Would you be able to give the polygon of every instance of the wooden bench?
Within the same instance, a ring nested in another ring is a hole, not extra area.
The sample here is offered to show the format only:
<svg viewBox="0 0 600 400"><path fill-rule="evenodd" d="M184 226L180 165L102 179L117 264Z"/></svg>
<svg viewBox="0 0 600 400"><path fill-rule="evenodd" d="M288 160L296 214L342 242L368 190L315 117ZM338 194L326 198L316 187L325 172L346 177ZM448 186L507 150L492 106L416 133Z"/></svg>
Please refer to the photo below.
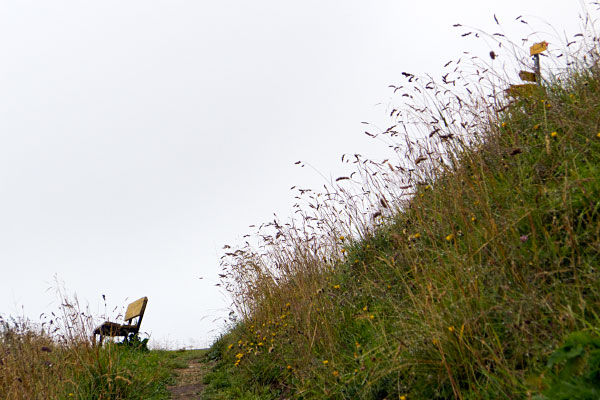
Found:
<svg viewBox="0 0 600 400"><path fill-rule="evenodd" d="M107 321L93 330L93 343L96 344L96 335L100 335L99 345L102 346L103 339L108 336L111 337L119 337L121 336L126 337L132 334L137 335L139 331L142 320L148 300L148 297L143 297L129 304L126 311L124 320L125 324L121 324Z"/></svg>

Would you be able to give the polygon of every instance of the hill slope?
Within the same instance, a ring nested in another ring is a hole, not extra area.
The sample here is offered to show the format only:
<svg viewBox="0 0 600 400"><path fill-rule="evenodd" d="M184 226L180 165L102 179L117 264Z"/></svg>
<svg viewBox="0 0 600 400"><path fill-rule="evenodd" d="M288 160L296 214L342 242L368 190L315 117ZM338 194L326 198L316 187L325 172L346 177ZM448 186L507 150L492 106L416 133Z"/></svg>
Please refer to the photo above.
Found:
<svg viewBox="0 0 600 400"><path fill-rule="evenodd" d="M208 398L473 399L527 398L538 392L552 396L552 377L562 364L549 371L545 367L551 355L569 333L583 331L587 339L600 333L600 216L600 69L595 49L586 54L586 63L569 69L560 79L552 78L526 96L504 100L504 94L480 98L453 111L461 115L478 115L476 125L445 119L444 104L433 105L422 119L432 142L413 146L412 168L383 163L378 170L361 169L372 173L362 185L379 200L379 208L362 220L355 208L346 215L357 215L351 229L335 207L322 209L318 229L326 232L317 238L311 227L273 223L278 233L268 242L267 251L238 250L225 268L242 319L211 348L211 357L220 361L208 379ZM339 200L340 188L331 198L314 196L316 204L330 198L336 204L352 204L351 197ZM409 182L410 197L398 189L400 182ZM375 170L380 178L388 165L390 170L383 180L372 179ZM576 379L586 374L584 366L573 373ZM580 356L590 346L578 346ZM394 136L395 129L384 132Z"/></svg>

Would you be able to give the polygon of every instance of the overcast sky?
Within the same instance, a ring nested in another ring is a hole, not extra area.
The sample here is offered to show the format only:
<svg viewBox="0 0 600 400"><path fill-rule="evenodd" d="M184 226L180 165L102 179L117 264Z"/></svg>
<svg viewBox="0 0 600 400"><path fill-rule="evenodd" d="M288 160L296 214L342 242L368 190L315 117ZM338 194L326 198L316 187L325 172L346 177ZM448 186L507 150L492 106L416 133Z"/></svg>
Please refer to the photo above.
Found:
<svg viewBox="0 0 600 400"><path fill-rule="evenodd" d="M111 309L143 296L150 298L142 329L150 333L155 345L205 347L221 329L229 301L216 285L222 245L240 243L249 226L272 219L273 211L283 218L291 215L292 185L321 187L324 179L314 170L293 165L298 159L311 163L324 177L335 176L342 153L358 152L377 158L388 149L364 135L363 120L387 127L386 110L393 93L387 86L401 81L401 71L436 74L444 63L468 50L485 57L490 48L465 40L452 25L458 22L495 32L494 12L509 35L518 15L535 15L570 34L577 33L579 1L513 1L449 1L325 0L118 1L0 0L0 297L0 315L26 315L34 319L57 306L55 276L96 314L104 312L103 293ZM516 26L515 41L528 28Z"/></svg>

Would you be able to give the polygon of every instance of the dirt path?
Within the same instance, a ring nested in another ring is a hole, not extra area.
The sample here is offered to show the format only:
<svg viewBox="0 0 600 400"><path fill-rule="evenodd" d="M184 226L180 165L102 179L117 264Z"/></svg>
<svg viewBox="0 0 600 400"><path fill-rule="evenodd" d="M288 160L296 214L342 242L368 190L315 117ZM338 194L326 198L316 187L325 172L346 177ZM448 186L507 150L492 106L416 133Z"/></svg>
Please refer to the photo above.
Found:
<svg viewBox="0 0 600 400"><path fill-rule="evenodd" d="M202 353L191 353L184 358L187 363L187 367L176 370L178 376L177 379L177 384L168 388L168 389L171 394L171 398L179 400L184 399L202 399L201 395L204 388L203 380L204 374L210 370L210 366L203 361Z"/></svg>

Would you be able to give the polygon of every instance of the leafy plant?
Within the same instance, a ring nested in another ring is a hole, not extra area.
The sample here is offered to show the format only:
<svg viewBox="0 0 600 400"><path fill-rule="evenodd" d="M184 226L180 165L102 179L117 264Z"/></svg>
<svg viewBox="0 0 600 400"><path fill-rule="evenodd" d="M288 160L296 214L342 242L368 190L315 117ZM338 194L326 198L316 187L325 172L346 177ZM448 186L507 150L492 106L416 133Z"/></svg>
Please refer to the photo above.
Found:
<svg viewBox="0 0 600 400"><path fill-rule="evenodd" d="M131 333L124 338L122 342L118 343L118 345L125 346L138 350L143 351L149 351L147 346L149 338L140 339L138 334Z"/></svg>
<svg viewBox="0 0 600 400"><path fill-rule="evenodd" d="M569 335L563 344L550 356L547 366L549 371L546 377L549 387L536 399L545 400L596 400L600 398L600 337L594 336L590 332L580 331Z"/></svg>

